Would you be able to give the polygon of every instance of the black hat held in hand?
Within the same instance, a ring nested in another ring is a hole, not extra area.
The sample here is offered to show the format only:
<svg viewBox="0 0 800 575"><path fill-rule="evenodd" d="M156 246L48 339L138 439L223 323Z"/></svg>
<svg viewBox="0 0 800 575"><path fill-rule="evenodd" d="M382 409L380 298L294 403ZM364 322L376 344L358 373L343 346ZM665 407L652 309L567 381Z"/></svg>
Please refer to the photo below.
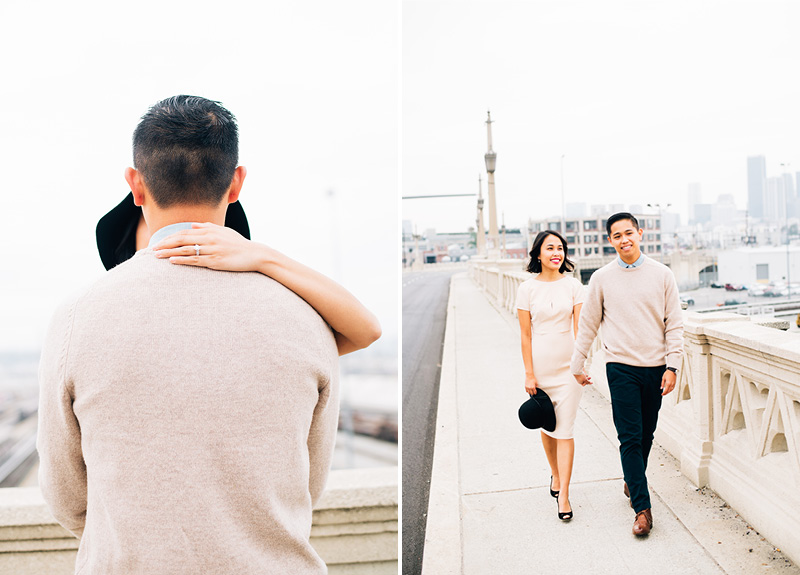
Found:
<svg viewBox="0 0 800 575"><path fill-rule="evenodd" d="M535 395L531 395L529 399L521 405L518 412L520 421L526 428L533 429L542 428L547 431L551 432L555 430L556 424L556 418L553 405L549 397L541 388L537 388Z"/></svg>

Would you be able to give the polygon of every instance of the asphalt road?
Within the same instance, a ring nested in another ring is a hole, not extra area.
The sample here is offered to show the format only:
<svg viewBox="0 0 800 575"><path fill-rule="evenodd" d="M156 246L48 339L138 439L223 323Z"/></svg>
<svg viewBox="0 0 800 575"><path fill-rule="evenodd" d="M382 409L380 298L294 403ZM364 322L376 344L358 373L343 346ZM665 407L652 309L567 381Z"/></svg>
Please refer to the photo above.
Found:
<svg viewBox="0 0 800 575"><path fill-rule="evenodd" d="M461 269L452 269L444 271L430 271L404 274L402 285L403 310L402 373L402 556L403 575L419 575L421 572L435 431L442 352L450 278Z"/></svg>

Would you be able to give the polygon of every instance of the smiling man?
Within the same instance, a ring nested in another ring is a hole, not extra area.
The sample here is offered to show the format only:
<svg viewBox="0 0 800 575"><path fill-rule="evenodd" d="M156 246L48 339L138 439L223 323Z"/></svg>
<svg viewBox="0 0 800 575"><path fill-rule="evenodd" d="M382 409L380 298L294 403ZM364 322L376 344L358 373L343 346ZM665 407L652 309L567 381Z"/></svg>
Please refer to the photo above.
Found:
<svg viewBox="0 0 800 575"><path fill-rule="evenodd" d="M620 443L620 453L625 482L624 491L636 513L633 529L635 536L648 535L653 525L650 499L645 472L662 398L674 389L683 349L683 323L677 285L674 276L669 268L644 255L639 248L643 232L636 218L629 212L613 214L607 221L608 240L617 252L617 258L593 274L589 283L588 294L583 306L570 369L578 382L584 384L583 370L587 354L600 326L603 330L603 345L606 357L606 371L612 403L613 416Z"/></svg>

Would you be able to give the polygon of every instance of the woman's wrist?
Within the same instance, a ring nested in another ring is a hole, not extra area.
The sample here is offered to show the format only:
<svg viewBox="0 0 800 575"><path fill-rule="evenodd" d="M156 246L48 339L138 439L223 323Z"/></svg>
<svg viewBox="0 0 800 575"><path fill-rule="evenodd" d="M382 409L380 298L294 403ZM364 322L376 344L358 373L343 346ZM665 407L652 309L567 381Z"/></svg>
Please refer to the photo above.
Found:
<svg viewBox="0 0 800 575"><path fill-rule="evenodd" d="M287 257L281 253L265 244L253 242L251 247L255 248L254 253L256 260L256 271L268 276L272 277L275 272L286 268L286 263Z"/></svg>

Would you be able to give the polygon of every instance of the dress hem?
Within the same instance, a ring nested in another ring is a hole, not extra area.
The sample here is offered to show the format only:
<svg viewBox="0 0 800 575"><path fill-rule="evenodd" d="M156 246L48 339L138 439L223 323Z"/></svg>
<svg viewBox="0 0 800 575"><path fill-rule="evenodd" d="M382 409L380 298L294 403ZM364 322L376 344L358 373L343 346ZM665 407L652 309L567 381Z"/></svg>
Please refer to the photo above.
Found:
<svg viewBox="0 0 800 575"><path fill-rule="evenodd" d="M541 432L547 435L552 438L557 439L574 439L574 433L568 437L560 437L553 434L555 433L542 429L540 429Z"/></svg>

